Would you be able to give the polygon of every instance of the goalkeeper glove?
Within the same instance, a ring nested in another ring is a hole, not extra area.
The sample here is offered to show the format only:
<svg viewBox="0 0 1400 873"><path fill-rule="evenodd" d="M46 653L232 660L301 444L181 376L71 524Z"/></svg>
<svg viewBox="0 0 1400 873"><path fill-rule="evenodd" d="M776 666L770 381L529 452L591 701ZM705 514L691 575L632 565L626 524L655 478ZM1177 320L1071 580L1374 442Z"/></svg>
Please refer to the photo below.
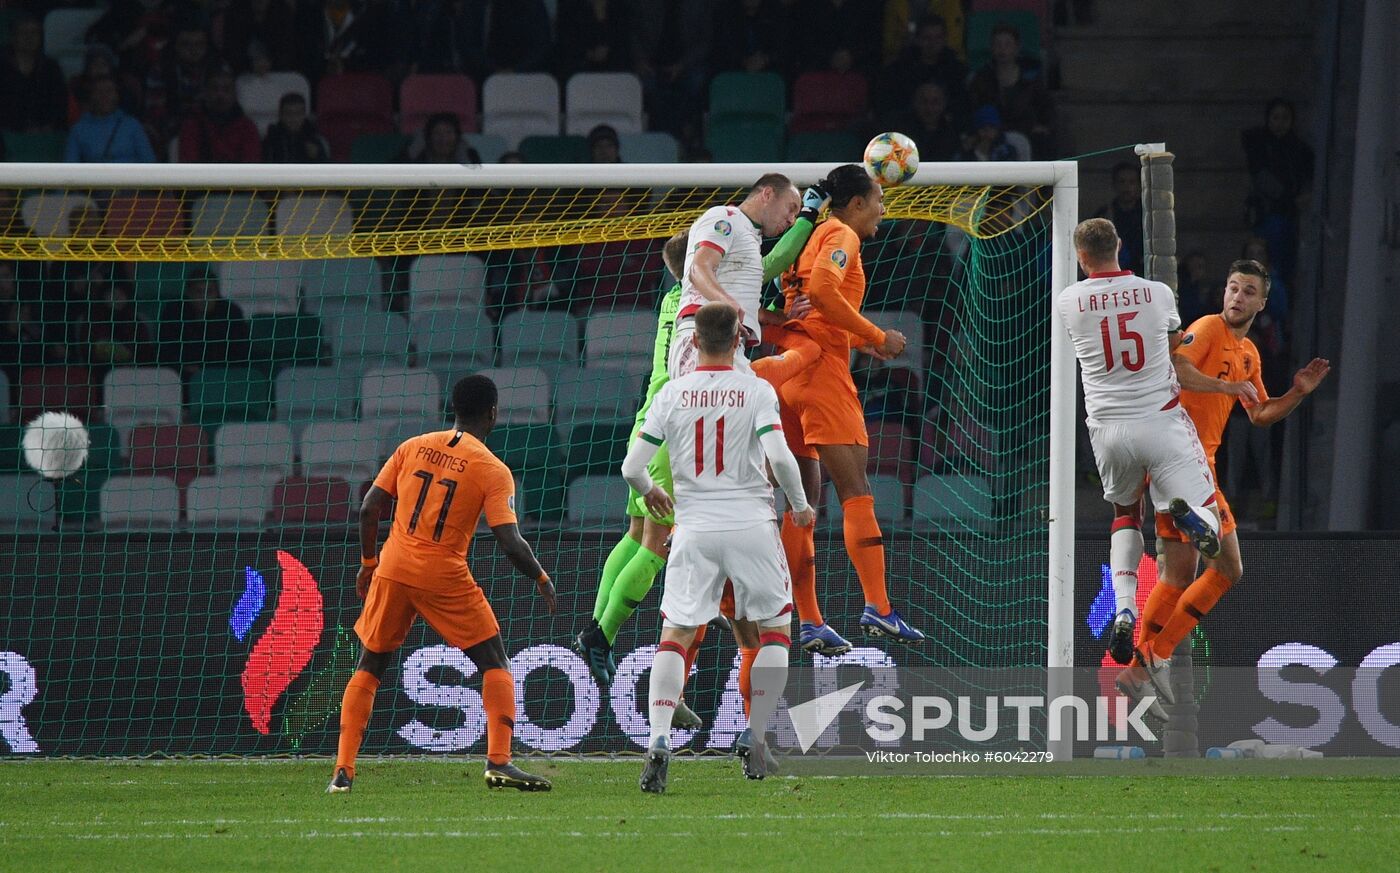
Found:
<svg viewBox="0 0 1400 873"><path fill-rule="evenodd" d="M814 184L804 191L802 197L802 205L798 214L798 218L805 218L815 224L820 211L830 202L830 194L819 184Z"/></svg>

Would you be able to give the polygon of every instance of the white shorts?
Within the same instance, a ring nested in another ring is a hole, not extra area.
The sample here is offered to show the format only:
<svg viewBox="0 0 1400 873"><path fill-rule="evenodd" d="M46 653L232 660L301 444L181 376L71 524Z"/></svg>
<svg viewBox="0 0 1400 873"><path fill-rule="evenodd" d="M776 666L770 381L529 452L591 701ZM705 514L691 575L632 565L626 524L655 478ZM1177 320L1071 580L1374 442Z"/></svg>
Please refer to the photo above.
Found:
<svg viewBox="0 0 1400 873"><path fill-rule="evenodd" d="M1156 512L1166 512L1171 499L1181 497L1194 506L1208 506L1217 490L1195 428L1187 412L1179 407L1143 418L1125 421L1088 422L1088 429L1106 500L1117 505L1135 505L1142 494L1145 481L1150 478L1152 502Z"/></svg>
<svg viewBox="0 0 1400 873"><path fill-rule="evenodd" d="M667 567L661 604L664 625L672 627L696 627L708 623L718 615L726 580L733 581L735 617L763 624L785 617L792 611L791 577L775 523L763 522L746 529L722 531L694 531L681 526L676 530Z"/></svg>
<svg viewBox="0 0 1400 873"><path fill-rule="evenodd" d="M694 317L687 317L677 320L673 332L668 355L668 378L674 380L693 372L698 365L699 350L691 340L695 333ZM735 351L734 366L736 371L752 375L752 369L746 355L745 344L741 342Z"/></svg>

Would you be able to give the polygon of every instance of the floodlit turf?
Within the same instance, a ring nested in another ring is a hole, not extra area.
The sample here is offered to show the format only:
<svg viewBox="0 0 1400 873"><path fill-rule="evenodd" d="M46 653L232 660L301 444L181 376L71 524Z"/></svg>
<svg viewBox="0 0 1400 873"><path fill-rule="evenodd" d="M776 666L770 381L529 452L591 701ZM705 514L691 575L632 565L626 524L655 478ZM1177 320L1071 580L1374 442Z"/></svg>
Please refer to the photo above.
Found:
<svg viewBox="0 0 1400 873"><path fill-rule="evenodd" d="M709 870L1089 870L1374 870L1394 863L1400 832L1394 775L1263 776L1236 765L1219 771L1231 775L781 778L746 783L732 760L676 760L667 796L642 796L636 786L640 761L521 761L556 781L550 794L487 792L476 761L373 760L364 762L352 795L324 795L330 765L326 761L150 762L30 761L0 763L0 870L229 870L292 869L298 871L531 869L562 873L603 870L687 872Z"/></svg>

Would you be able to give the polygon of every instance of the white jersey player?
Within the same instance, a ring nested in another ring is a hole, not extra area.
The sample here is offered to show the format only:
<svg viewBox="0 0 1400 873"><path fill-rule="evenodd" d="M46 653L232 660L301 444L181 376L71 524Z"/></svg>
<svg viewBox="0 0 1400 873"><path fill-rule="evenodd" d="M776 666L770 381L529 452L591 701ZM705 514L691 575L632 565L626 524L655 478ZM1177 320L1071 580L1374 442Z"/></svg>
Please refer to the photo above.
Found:
<svg viewBox="0 0 1400 873"><path fill-rule="evenodd" d="M726 303L710 303L697 310L690 341L698 351L698 366L690 374L672 380L658 393L623 464L621 472L654 514L666 515L674 508L677 525L661 605L663 629L651 673L649 699L651 737L641 784L643 792L664 792L669 762L672 717L684 683L685 653L698 628L718 616L726 580L733 584L736 623L746 624L761 643L752 671L750 717L752 744L744 758L744 771L751 779L765 776L765 729L786 681L792 609L791 578L780 542L765 460L791 501L794 520L803 526L811 525L815 515L806 500L797 463L783 437L776 393L768 383L730 364L741 343L739 313ZM647 464L663 441L669 446L676 503L648 477Z"/></svg>
<svg viewBox="0 0 1400 873"><path fill-rule="evenodd" d="M690 228L685 266L682 278L682 294L668 362L669 377L675 380L696 367L697 349L690 339L694 331L693 316L707 302L724 302L740 311L746 338L735 353L733 365L742 372L751 372L745 353L747 345L756 344L761 336L760 316L763 270L761 243L765 236L778 236L792 226L801 202L797 190L789 179L779 173L761 176L738 206L716 206L706 211Z"/></svg>
<svg viewBox="0 0 1400 873"><path fill-rule="evenodd" d="M1140 501L1148 480L1155 510L1172 513L1184 529L1190 529L1203 552L1211 549L1209 523L1202 515L1213 512L1214 497L1214 482L1192 421L1181 405L1172 351L1180 341L1181 323L1173 293L1167 285L1141 278L1118 268L1119 240L1111 221L1091 218L1075 228L1074 243L1079 261L1088 278L1064 289L1055 301L1058 315L1070 334L1081 371L1090 437L1106 500L1116 507L1110 542L1110 566L1113 573L1116 608L1108 649L1116 661L1127 664L1132 660L1138 569L1144 550ZM1163 664L1147 663L1149 679L1164 699L1172 701ZM1128 695L1141 698L1140 688L1123 686L1137 680L1127 670L1119 685Z"/></svg>

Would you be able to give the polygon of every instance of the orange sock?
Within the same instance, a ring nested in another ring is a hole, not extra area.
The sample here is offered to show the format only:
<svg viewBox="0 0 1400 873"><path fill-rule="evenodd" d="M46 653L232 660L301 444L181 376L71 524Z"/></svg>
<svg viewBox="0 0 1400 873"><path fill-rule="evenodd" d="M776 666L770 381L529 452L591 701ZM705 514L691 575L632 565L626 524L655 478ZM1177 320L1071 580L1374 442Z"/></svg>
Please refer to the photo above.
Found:
<svg viewBox="0 0 1400 873"><path fill-rule="evenodd" d="M353 780L355 773L355 763L372 710L375 696L380 680L367 671L357 669L347 684L343 698L337 756L335 769L344 768Z"/></svg>
<svg viewBox="0 0 1400 873"><path fill-rule="evenodd" d="M1153 640L1161 631L1171 616L1184 589L1158 581L1149 594L1138 624L1139 633L1138 648L1144 651L1149 649Z"/></svg>
<svg viewBox="0 0 1400 873"><path fill-rule="evenodd" d="M781 531L781 540L793 582L793 596L800 621L818 626L824 623L818 603L816 590L814 526L800 527L794 523L790 511L784 515Z"/></svg>
<svg viewBox="0 0 1400 873"><path fill-rule="evenodd" d="M1206 569L1183 593L1170 618L1152 642L1152 652L1159 658L1170 658L1175 649L1203 617L1208 613L1231 586L1231 581L1213 569Z"/></svg>
<svg viewBox="0 0 1400 873"><path fill-rule="evenodd" d="M885 574L886 567L882 533L875 516L873 495L863 495L843 501L845 546L849 557L856 570L867 604L874 606L881 615L889 614L891 607L887 594Z"/></svg>
<svg viewBox="0 0 1400 873"><path fill-rule="evenodd" d="M500 668L485 670L482 679L482 695L487 718L487 758L492 765L504 765L511 760L511 743L514 727L515 705L515 684L510 671Z"/></svg>
<svg viewBox="0 0 1400 873"><path fill-rule="evenodd" d="M687 684L691 673L692 667L697 656L701 645L705 637L708 625L702 625L696 628L694 639L691 644L687 649L684 658L684 670L682 687Z"/></svg>
<svg viewBox="0 0 1400 873"><path fill-rule="evenodd" d="M745 713L747 717L750 708L751 690L751 673L754 662L759 652L759 648L740 648L741 657L739 679L739 689L743 703Z"/></svg>
<svg viewBox="0 0 1400 873"><path fill-rule="evenodd" d="M768 382L777 390L786 382L812 365L820 357L821 349L816 343L802 335L779 327L764 326L764 340L779 346L783 349L779 354L758 359L751 363L754 374Z"/></svg>

